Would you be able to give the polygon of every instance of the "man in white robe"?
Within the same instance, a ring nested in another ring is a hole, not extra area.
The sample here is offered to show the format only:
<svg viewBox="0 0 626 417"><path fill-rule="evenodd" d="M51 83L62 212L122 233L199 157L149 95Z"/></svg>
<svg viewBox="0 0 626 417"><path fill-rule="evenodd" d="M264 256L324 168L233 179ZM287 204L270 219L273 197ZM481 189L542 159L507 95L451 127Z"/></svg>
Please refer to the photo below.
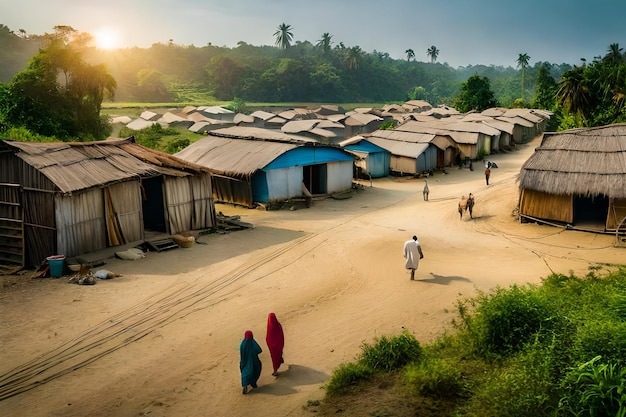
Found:
<svg viewBox="0 0 626 417"><path fill-rule="evenodd" d="M403 255L406 260L405 268L411 270L411 275L410 279L414 280L415 269L418 269L420 259L423 258L423 253L419 242L417 236L413 236L412 239L405 242Z"/></svg>

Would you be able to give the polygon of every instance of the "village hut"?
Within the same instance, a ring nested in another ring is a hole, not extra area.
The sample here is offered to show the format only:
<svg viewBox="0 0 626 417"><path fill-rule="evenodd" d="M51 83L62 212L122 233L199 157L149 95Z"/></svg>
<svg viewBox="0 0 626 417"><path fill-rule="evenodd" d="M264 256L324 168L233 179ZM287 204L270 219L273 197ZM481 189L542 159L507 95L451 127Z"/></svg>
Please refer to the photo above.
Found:
<svg viewBox="0 0 626 417"><path fill-rule="evenodd" d="M304 120L296 120L287 122L281 127L281 131L288 134L294 134L311 138L323 143L336 143L343 139L344 131L345 128L343 124L329 120L319 119L308 119Z"/></svg>
<svg viewBox="0 0 626 417"><path fill-rule="evenodd" d="M199 106L196 111L207 117L211 119L221 120L225 122L229 122L232 123L235 115L233 111L220 106Z"/></svg>
<svg viewBox="0 0 626 417"><path fill-rule="evenodd" d="M345 114L346 117L341 120L341 123L345 125L344 135L346 139L356 135L370 133L376 130L384 120L383 118L370 113L362 113L353 111Z"/></svg>
<svg viewBox="0 0 626 417"><path fill-rule="evenodd" d="M431 104L426 101L422 100L410 100L405 102L402 106L407 112L413 112L417 113L429 111L433 108Z"/></svg>
<svg viewBox="0 0 626 417"><path fill-rule="evenodd" d="M334 105L322 105L318 108L311 111L321 118L326 118L323 116L326 116L336 114L344 114L345 110L340 106Z"/></svg>
<svg viewBox="0 0 626 417"><path fill-rule="evenodd" d="M444 124L438 119L428 116L423 116L424 121L409 120L406 122L397 126L393 131L428 135L429 141L438 148L437 155L437 165L439 168L450 166L457 160L457 156L462 157L478 154L477 147L482 145L479 141L479 134L475 133L458 132L444 128Z"/></svg>
<svg viewBox="0 0 626 417"><path fill-rule="evenodd" d="M146 148L138 144L131 138L95 142L57 143L43 143L0 141L0 261L25 266L37 266L49 256L58 254L72 257L120 245L143 243L148 232L174 234L215 227L215 212L212 195L210 171L167 154Z"/></svg>
<svg viewBox="0 0 626 417"><path fill-rule="evenodd" d="M522 167L519 176L519 186L520 190L519 211L521 221L541 221L609 232L615 232L626 215L626 123L600 127L575 129L555 133L545 133L540 145Z"/></svg>
<svg viewBox="0 0 626 417"><path fill-rule="evenodd" d="M209 168L220 176L213 175L214 196L216 201L253 207L259 203L273 203L302 197L308 193L315 195L329 195L349 190L352 185L353 156L337 146L322 144L315 140L300 136L287 134L277 130L235 126L208 132L206 137L192 144L175 155L182 159ZM303 183L307 191L303 191Z"/></svg>
<svg viewBox="0 0 626 417"><path fill-rule="evenodd" d="M391 155L389 151L369 141L363 136L355 136L339 143L339 145L355 157L354 168L354 178L381 178L389 175L390 169L390 159Z"/></svg>
<svg viewBox="0 0 626 417"><path fill-rule="evenodd" d="M417 175L433 171L438 168L438 148L430 143L435 139L435 134L408 132L392 130L378 130L370 134L365 136L368 141L386 150L390 153L390 172L396 173L402 175Z"/></svg>

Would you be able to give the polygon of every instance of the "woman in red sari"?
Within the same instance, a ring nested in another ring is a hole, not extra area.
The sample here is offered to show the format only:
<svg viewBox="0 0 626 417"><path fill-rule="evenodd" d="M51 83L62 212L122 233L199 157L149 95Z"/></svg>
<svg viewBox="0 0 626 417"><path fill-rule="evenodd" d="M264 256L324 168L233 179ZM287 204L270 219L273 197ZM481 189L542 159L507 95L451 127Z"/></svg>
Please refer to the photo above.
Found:
<svg viewBox="0 0 626 417"><path fill-rule="evenodd" d="M277 371L278 369L284 361L283 357L284 337L282 326L277 319L275 313L269 313L268 318L266 341L271 356L273 368L273 377L278 375Z"/></svg>

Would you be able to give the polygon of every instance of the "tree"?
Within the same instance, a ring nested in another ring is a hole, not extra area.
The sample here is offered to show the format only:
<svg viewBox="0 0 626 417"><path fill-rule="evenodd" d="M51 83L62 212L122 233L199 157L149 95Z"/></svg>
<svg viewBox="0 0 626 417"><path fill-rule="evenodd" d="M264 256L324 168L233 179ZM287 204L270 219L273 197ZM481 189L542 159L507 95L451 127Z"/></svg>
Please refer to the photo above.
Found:
<svg viewBox="0 0 626 417"><path fill-rule="evenodd" d="M415 54L413 50L414 49L407 49L405 52L407 56L407 61L410 61L411 59L415 59Z"/></svg>
<svg viewBox="0 0 626 417"><path fill-rule="evenodd" d="M274 35L276 39L275 45L284 50L291 46L291 42L293 38L292 29L290 25L283 23L278 26L278 27Z"/></svg>
<svg viewBox="0 0 626 417"><path fill-rule="evenodd" d="M363 58L364 52L359 46L356 46L351 48L347 48L345 51L344 62L350 70L354 70L358 69L360 65Z"/></svg>
<svg viewBox="0 0 626 417"><path fill-rule="evenodd" d="M143 101L150 102L167 102L172 99L171 95L166 86L163 80L164 78L164 74L153 68L147 68L140 70L137 74L138 97Z"/></svg>
<svg viewBox="0 0 626 417"><path fill-rule="evenodd" d="M557 84L553 77L550 74L551 64L545 63L540 64L537 70L536 76L535 95L532 105L534 108L552 110L556 103L556 98Z"/></svg>
<svg viewBox="0 0 626 417"><path fill-rule="evenodd" d="M605 62L613 64L618 65L624 62L625 57L622 53L623 48L620 48L618 43L612 43L609 47L606 55L601 59Z"/></svg>
<svg viewBox="0 0 626 417"><path fill-rule="evenodd" d="M4 113L3 118L8 125L15 127L24 127L37 134L75 140L103 138L110 133L110 126L104 117L100 116L101 105L104 98L113 96L117 84L104 65L89 65L81 57L85 47L92 38L89 34L79 33L69 26L56 26L55 33L45 35L48 45L32 57L26 69L16 74L6 90L7 94L2 98Z"/></svg>
<svg viewBox="0 0 626 417"><path fill-rule="evenodd" d="M590 101L589 89L585 81L584 67L580 66L564 73L558 84L557 99L560 105L569 111L584 118L586 112L589 107Z"/></svg>
<svg viewBox="0 0 626 417"><path fill-rule="evenodd" d="M237 92L236 88L239 84L242 70L235 60L227 56L217 55L210 59L205 68L208 76L209 85L217 99L222 100L228 100L233 99Z"/></svg>
<svg viewBox="0 0 626 417"><path fill-rule="evenodd" d="M322 49L324 53L324 54L328 54L330 52L332 43L331 38L332 40L332 35L331 35L327 32L322 34L322 38L317 42L316 46Z"/></svg>
<svg viewBox="0 0 626 417"><path fill-rule="evenodd" d="M435 63L440 52L435 45L434 47L434 45L427 49L427 56L430 57L431 61L431 63Z"/></svg>
<svg viewBox="0 0 626 417"><path fill-rule="evenodd" d="M517 63L518 67L521 67L522 71L522 101L524 101L524 97L525 93L524 85L525 69L528 65L530 58L530 57L527 53L523 53L518 55Z"/></svg>
<svg viewBox="0 0 626 417"><path fill-rule="evenodd" d="M497 106L497 102L490 88L490 80L486 77L482 77L477 74L475 74L468 79L462 86L461 91L455 102L455 107L462 112L467 112L473 110L480 111Z"/></svg>

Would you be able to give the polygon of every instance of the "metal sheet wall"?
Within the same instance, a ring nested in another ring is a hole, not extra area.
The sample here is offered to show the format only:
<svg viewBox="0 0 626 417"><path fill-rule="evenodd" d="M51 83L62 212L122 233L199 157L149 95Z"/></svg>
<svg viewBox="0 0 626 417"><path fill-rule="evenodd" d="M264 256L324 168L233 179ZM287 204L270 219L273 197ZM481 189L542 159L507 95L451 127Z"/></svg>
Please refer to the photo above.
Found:
<svg viewBox="0 0 626 417"><path fill-rule="evenodd" d="M103 190L107 216L108 246L115 246L135 242L144 238L144 234L142 210L140 181L130 181L112 185Z"/></svg>
<svg viewBox="0 0 626 417"><path fill-rule="evenodd" d="M303 171L301 166L286 167L288 168L270 170L266 172L266 177L268 192L268 201L286 199L302 196Z"/></svg>
<svg viewBox="0 0 626 417"><path fill-rule="evenodd" d="M56 194L54 198L55 204L55 215L57 230L57 253L67 256L75 256L100 250L107 246L106 220L102 189L97 188L68 196Z"/></svg>
<svg viewBox="0 0 626 417"><path fill-rule="evenodd" d="M352 160L348 161L327 163L327 193L332 193L339 192L351 189L352 184L353 162Z"/></svg>

